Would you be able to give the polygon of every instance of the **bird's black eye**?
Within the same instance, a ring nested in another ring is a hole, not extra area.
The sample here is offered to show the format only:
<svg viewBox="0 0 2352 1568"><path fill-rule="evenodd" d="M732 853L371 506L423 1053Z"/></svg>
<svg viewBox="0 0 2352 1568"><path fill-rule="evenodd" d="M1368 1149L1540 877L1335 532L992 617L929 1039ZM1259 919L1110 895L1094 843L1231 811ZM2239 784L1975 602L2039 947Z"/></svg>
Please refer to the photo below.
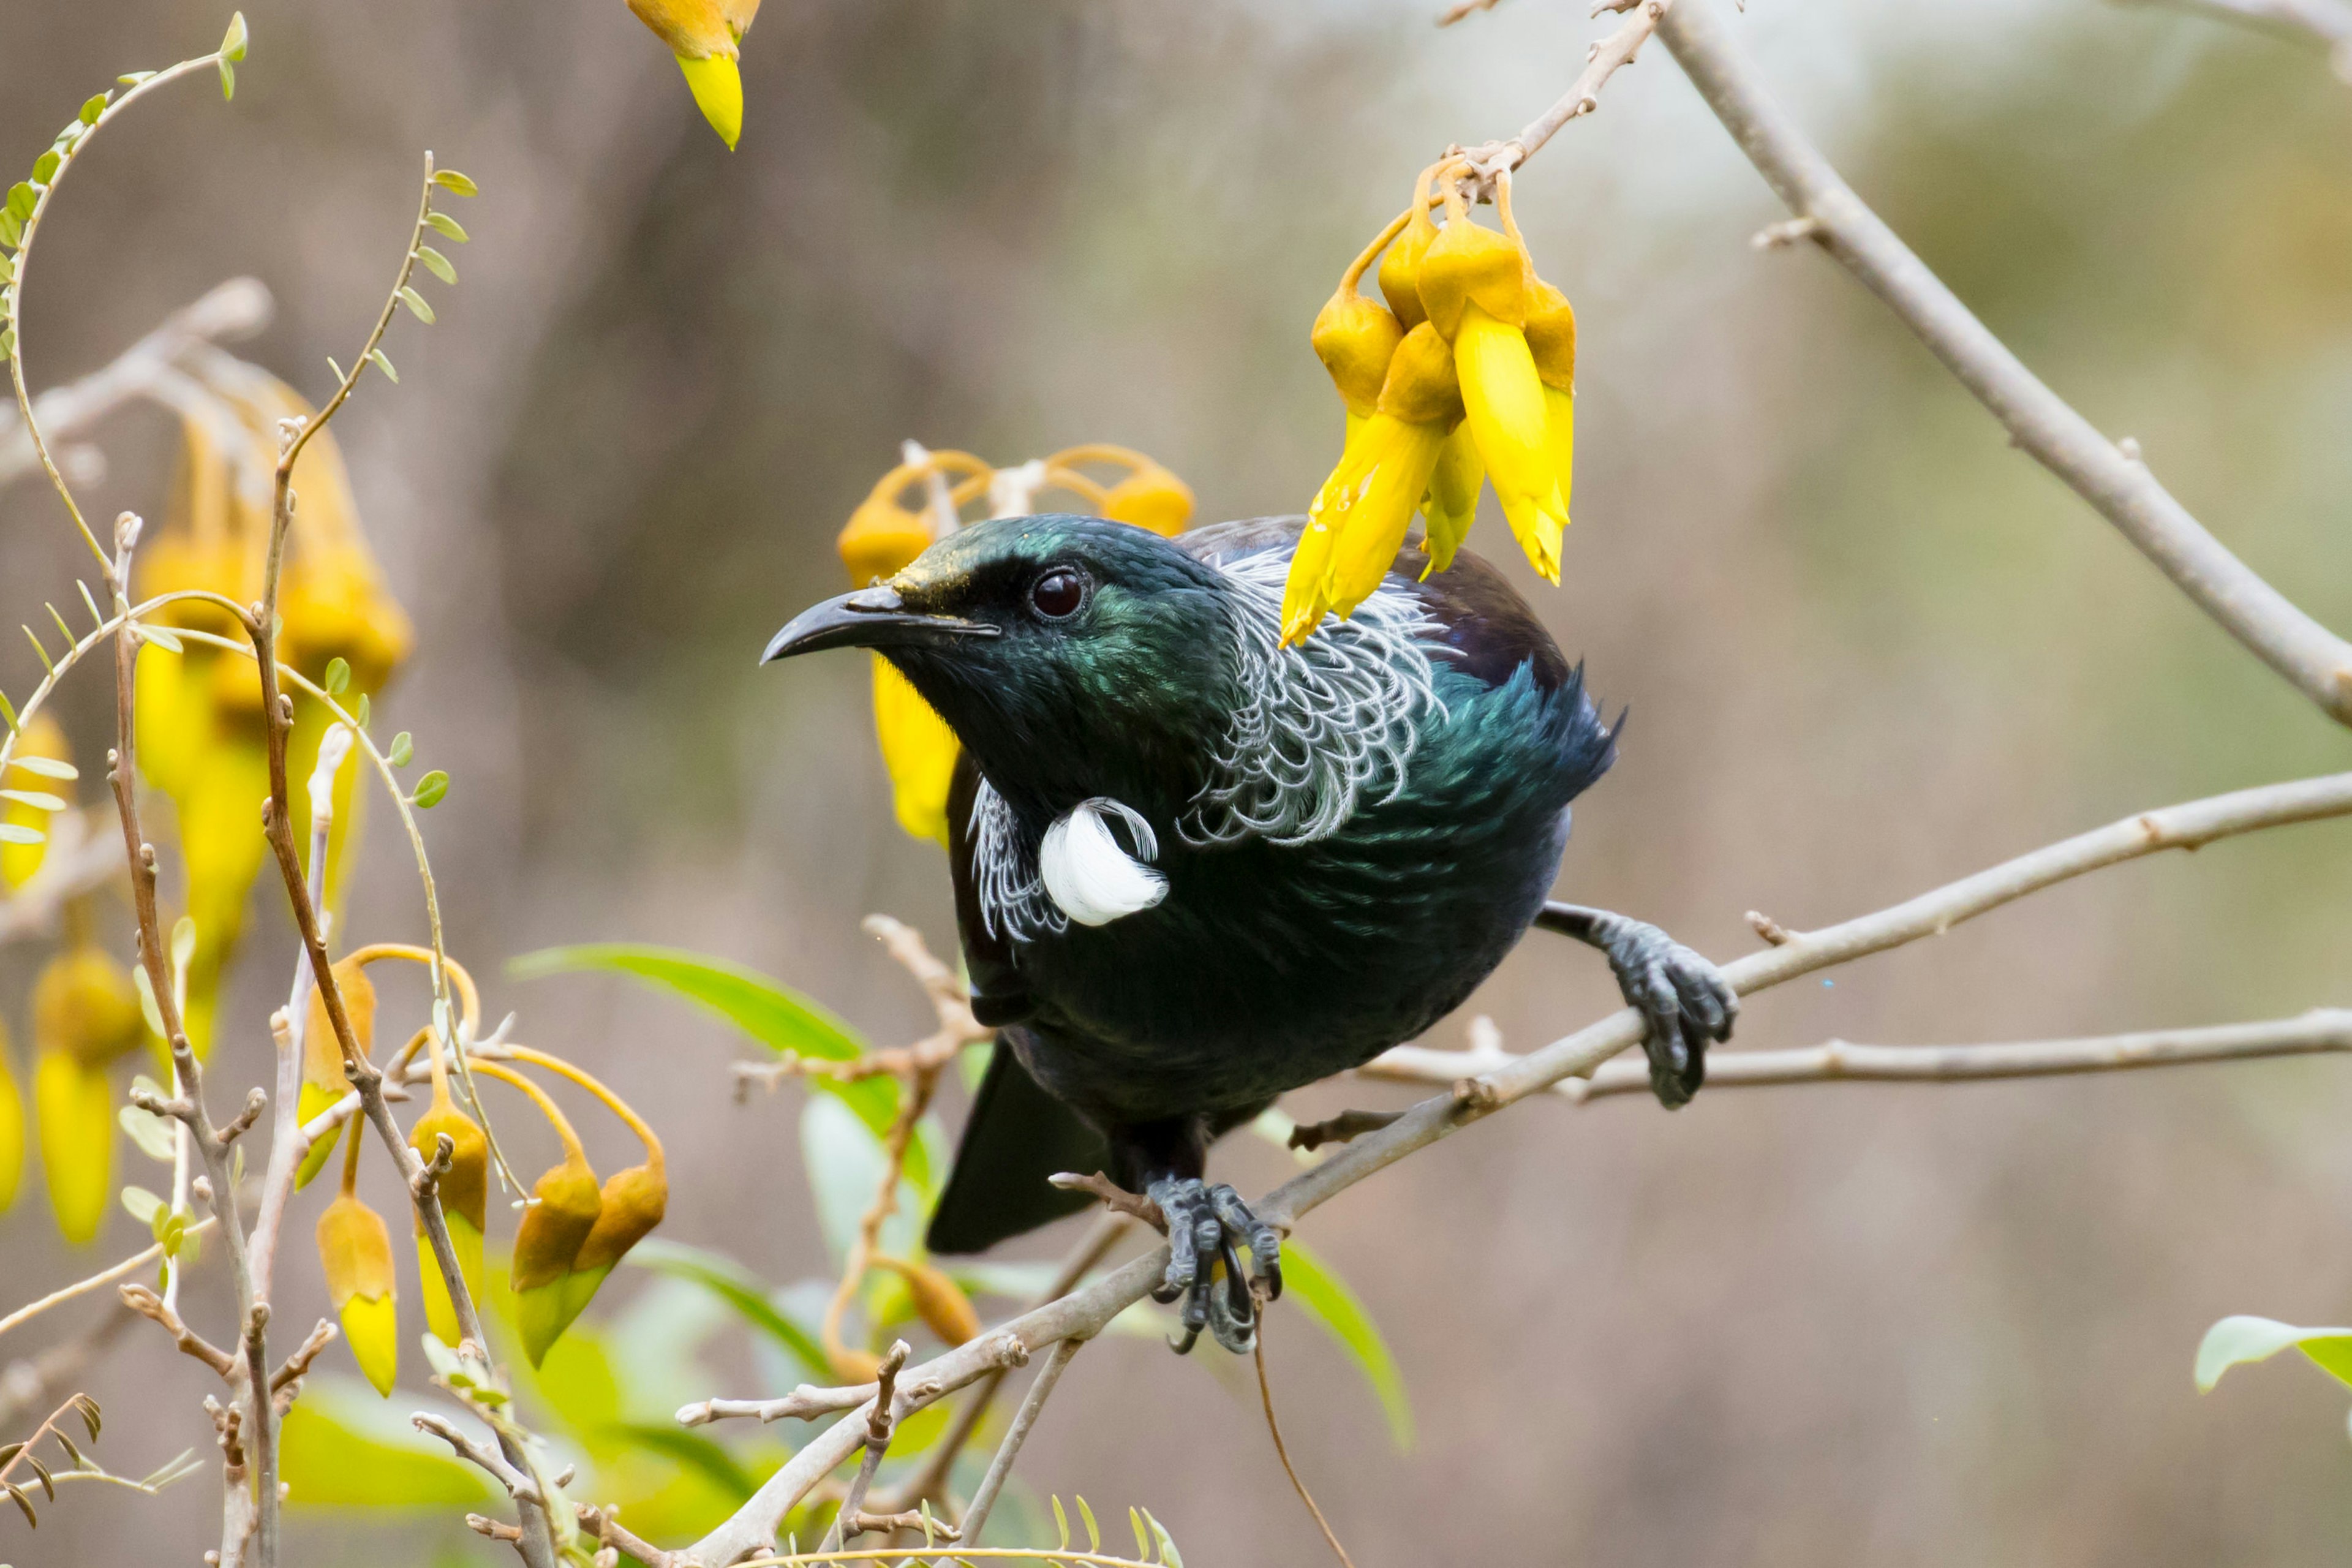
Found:
<svg viewBox="0 0 2352 1568"><path fill-rule="evenodd" d="M1032 584L1029 595L1031 605L1041 616L1049 620L1062 620L1076 614L1085 603L1087 582L1083 573L1075 568L1064 566L1047 570Z"/></svg>

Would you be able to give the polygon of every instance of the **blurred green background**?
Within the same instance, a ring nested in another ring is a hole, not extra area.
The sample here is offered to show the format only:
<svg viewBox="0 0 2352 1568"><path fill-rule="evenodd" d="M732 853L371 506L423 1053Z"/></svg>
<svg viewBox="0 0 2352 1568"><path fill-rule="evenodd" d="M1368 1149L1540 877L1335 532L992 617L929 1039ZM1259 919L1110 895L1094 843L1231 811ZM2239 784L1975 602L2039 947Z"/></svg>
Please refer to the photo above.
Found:
<svg viewBox="0 0 2352 1568"><path fill-rule="evenodd" d="M190 89L121 124L68 190L26 307L35 383L80 375L226 276L260 277L279 309L246 353L317 396L382 297L425 145L481 182L460 288L338 424L371 531L421 648L382 713L456 783L428 823L454 951L481 973L551 942L635 938L720 952L801 986L886 1041L928 1029L929 1009L856 924L883 910L952 942L943 858L892 826L856 659L754 668L772 630L841 583L830 538L907 436L1013 462L1084 440L1140 447L1195 486L1204 520L1301 509L1339 448L1340 413L1305 334L1338 272L1445 144L1507 134L1552 100L1603 26L1552 0L1515 0L1441 34L1419 3L771 0L745 46L746 136L730 156L700 121L666 54L618 5L247 0L256 46L233 107ZM2352 1310L2347 1067L2324 1060L2024 1085L1725 1091L1670 1118L1645 1101L1528 1106L1360 1186L1306 1226L1387 1327L1419 1411L1419 1448L1393 1453L1370 1395L1320 1336L1277 1313L1268 1341L1293 1453L1359 1562L1450 1561L1477 1548L1612 1564L2338 1563L2352 1518L2341 1391L2276 1366L2194 1394L2189 1355L2223 1312L2341 1322ZM1619 767L1580 807L1562 890L1657 921L1720 959L1753 946L1743 910L1818 926L2141 806L2352 763L2352 742L2201 617L2099 519L2030 461L1874 301L1814 251L1753 252L1747 237L1783 214L1658 47L1528 167L1517 205L1536 257L1580 312L1580 469L1560 589L1508 564L1603 697L1634 710ZM1734 29L1853 184L2024 359L2315 616L2352 630L2352 90L2311 53L2158 6L2011 0L1755 2ZM1958 1042L2229 1021L2352 1003L2352 824L2331 824L2130 866L1748 1008L1738 1044ZM730 1104L724 1033L614 980L492 981L488 1008L610 1079L670 1141L675 1194L664 1236L726 1249L778 1281L826 1272L785 1099ZM1082 1357L1022 1460L1033 1485L1151 1507L1196 1563L1313 1561L1321 1551L1239 1383L1125 1339ZM24 163L98 84L209 47L225 17L206 0L32 0L0 10L0 154ZM217 1529L213 1471L157 1500L73 1495L1 1549L20 1565L128 1560ZM135 1325L90 1385L118 1419L103 1456L131 1473L209 1437L200 1370ZM1614 1005L1598 961L1538 941L1473 1001L1527 1048ZM0 620L37 619L79 564L54 498L23 479L0 493ZM0 1224L12 1304L133 1248L127 1216L89 1254L68 1254L33 1192ZM110 423L90 510L159 511L173 428L152 410ZM217 1060L258 1080L287 922L265 900ZM418 938L414 875L379 816L349 933ZM408 1563L448 1532L305 1515L306 1561ZM1398 1089L1330 1085L1293 1097L1301 1118L1405 1100ZM1237 1139L1218 1163L1246 1191L1280 1179L1280 1153ZM0 950L0 1003L22 1042L33 952ZM290 1250L282 1318L320 1310L314 1264ZM68 710L87 748L103 722L100 678ZM746 1393L757 1369L722 1350L709 1393ZM0 643L0 688L31 683L31 650ZM47 1322L0 1345L13 1361L65 1330ZM595 1310L620 1315L643 1277L622 1274ZM1507 555L1492 508L1472 545Z"/></svg>

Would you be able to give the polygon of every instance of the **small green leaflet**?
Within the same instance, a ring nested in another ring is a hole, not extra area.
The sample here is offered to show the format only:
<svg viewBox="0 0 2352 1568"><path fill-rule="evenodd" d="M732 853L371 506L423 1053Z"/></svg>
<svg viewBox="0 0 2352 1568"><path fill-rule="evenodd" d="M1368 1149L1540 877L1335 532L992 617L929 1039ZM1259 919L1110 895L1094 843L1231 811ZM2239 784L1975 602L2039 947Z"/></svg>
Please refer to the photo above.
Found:
<svg viewBox="0 0 2352 1568"><path fill-rule="evenodd" d="M224 56L217 62L218 69L225 100L233 100L235 89L235 72L229 58Z"/></svg>
<svg viewBox="0 0 2352 1568"><path fill-rule="evenodd" d="M67 802L53 794L16 789L0 789L0 801L16 804L47 813L55 813L66 809Z"/></svg>
<svg viewBox="0 0 2352 1568"><path fill-rule="evenodd" d="M134 1220L152 1226L156 1216L163 1208L163 1200L152 1192L135 1185L127 1185L121 1191L121 1200L124 1208Z"/></svg>
<svg viewBox="0 0 2352 1568"><path fill-rule="evenodd" d="M348 688L351 671L348 661L339 656L331 660L325 670L322 686L330 696L339 696Z"/></svg>
<svg viewBox="0 0 2352 1568"><path fill-rule="evenodd" d="M333 356L328 355L327 361L337 383L341 384L349 378Z"/></svg>
<svg viewBox="0 0 2352 1568"><path fill-rule="evenodd" d="M434 770L424 776L419 782L413 797L414 803L418 809L428 810L438 805L446 795L449 785L449 775L443 770Z"/></svg>
<svg viewBox="0 0 2352 1568"><path fill-rule="evenodd" d="M78 779L79 771L72 764L59 760L31 756L21 756L10 759L10 765L40 776L67 781ZM5 700L0 700L0 705L5 705Z"/></svg>
<svg viewBox="0 0 2352 1568"><path fill-rule="evenodd" d="M410 732L404 731L396 734L386 754L386 761L395 768L404 766L413 759L413 742Z"/></svg>
<svg viewBox="0 0 2352 1568"><path fill-rule="evenodd" d="M1381 1405L1393 1443L1399 1452L1410 1451L1413 1439L1413 1418L1400 1372L1372 1316L1343 1279L1294 1237L1282 1245L1282 1266L1286 1296L1322 1325L1363 1375Z"/></svg>
<svg viewBox="0 0 2352 1568"><path fill-rule="evenodd" d="M39 155L33 168L32 182L35 185L45 186L50 184L62 162L61 154L54 148Z"/></svg>
<svg viewBox="0 0 2352 1568"><path fill-rule="evenodd" d="M2290 1346L2300 1349L2307 1358L2347 1385L2352 1385L2352 1327L2301 1328L2256 1316L2234 1315L2221 1320L2209 1330L2200 1346L2195 1362L2195 1382L2201 1392L2210 1392L2231 1367L2263 1361Z"/></svg>
<svg viewBox="0 0 2352 1568"><path fill-rule="evenodd" d="M430 306L413 286L404 286L399 289L398 296L403 304L422 322L427 325L435 324L436 319L435 313Z"/></svg>
<svg viewBox="0 0 2352 1568"><path fill-rule="evenodd" d="M95 125L107 108L110 98L110 92L100 92L87 100L80 109L79 116L79 122L85 126Z"/></svg>
<svg viewBox="0 0 2352 1568"><path fill-rule="evenodd" d="M472 179L455 170L438 170L432 175L432 183L462 197L473 197L478 195L478 186Z"/></svg>
<svg viewBox="0 0 2352 1568"><path fill-rule="evenodd" d="M419 246L416 254L419 261L443 283L454 286L457 281L457 276L453 265L441 253L430 247Z"/></svg>
<svg viewBox="0 0 2352 1568"><path fill-rule="evenodd" d="M399 377L391 362L380 348L370 352L368 357L394 384L398 384Z"/></svg>
<svg viewBox="0 0 2352 1568"><path fill-rule="evenodd" d="M37 829L12 824L0 824L0 844L11 844L29 847L46 843L46 835Z"/></svg>
<svg viewBox="0 0 2352 1568"><path fill-rule="evenodd" d="M222 42L219 51L224 59L230 61L243 61L247 57L249 36L247 26L242 12L234 13Z"/></svg>
<svg viewBox="0 0 2352 1568"><path fill-rule="evenodd" d="M436 211L426 213L425 222L439 234L455 243L463 244L468 242L469 237L467 232L454 218Z"/></svg>

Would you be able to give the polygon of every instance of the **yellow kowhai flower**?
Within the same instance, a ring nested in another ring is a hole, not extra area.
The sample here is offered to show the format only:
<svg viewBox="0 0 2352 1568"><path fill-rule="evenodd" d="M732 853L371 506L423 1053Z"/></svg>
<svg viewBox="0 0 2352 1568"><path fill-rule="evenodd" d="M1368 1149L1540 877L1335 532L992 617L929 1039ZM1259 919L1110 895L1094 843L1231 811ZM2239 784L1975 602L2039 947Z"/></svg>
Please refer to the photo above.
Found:
<svg viewBox="0 0 2352 1568"><path fill-rule="evenodd" d="M628 0L629 9L673 50L699 110L731 151L737 145L741 131L743 102L738 59L740 42L751 25L761 0Z"/></svg>
<svg viewBox="0 0 2352 1568"><path fill-rule="evenodd" d="M302 1046L304 1058L301 1087L298 1099L298 1116L306 1124L331 1108L351 1089L341 1048L320 991L311 989ZM336 962L331 971L362 1057L372 1057L377 1004L374 988L364 969L367 955L362 952ZM332 1152L333 1139L323 1139L313 1144L296 1173L298 1189L313 1180Z"/></svg>
<svg viewBox="0 0 2352 1568"><path fill-rule="evenodd" d="M1194 507L1194 493L1172 471L1139 452L1110 444L1097 443L1068 448L1043 459L1046 487L1064 489L1085 498L1098 516L1140 527L1169 538L1181 532L1189 522ZM1079 465L1089 463L1115 465L1127 470L1119 479L1106 486L1079 470Z"/></svg>
<svg viewBox="0 0 2352 1568"><path fill-rule="evenodd" d="M437 1193L467 1295L478 1304L482 1300L488 1156L487 1137L481 1126L456 1106L449 1094L446 1071L436 1048L433 1049L434 1097L431 1108L412 1125L408 1141L422 1160L430 1161L436 1155L438 1136L448 1134L452 1143L451 1165L439 1180ZM429 1331L453 1348L462 1338L456 1306L426 1236L421 1214L415 1216L422 1294Z"/></svg>
<svg viewBox="0 0 2352 1568"><path fill-rule="evenodd" d="M319 1217L315 1237L328 1289L355 1360L363 1374L381 1394L389 1396L396 1373L399 1339L396 1303L396 1283L389 1230L383 1217L355 1195L355 1180L359 1153L365 1129L362 1119L354 1116L350 1123L341 1191Z"/></svg>
<svg viewBox="0 0 2352 1568"><path fill-rule="evenodd" d="M515 1295L517 1324L528 1359L535 1368L568 1324L566 1283L583 1247L601 1215L604 1201L597 1177L570 1121L538 1085L511 1068L491 1061L475 1061L474 1074L504 1082L524 1093L555 1130L565 1150L564 1158L539 1177L516 1233L510 1266L510 1284Z"/></svg>
<svg viewBox="0 0 2352 1568"><path fill-rule="evenodd" d="M142 1043L148 1034L136 988L125 966L82 939L46 963L33 989L33 1032L37 1058L34 1089L42 1161L54 1213L62 1237L79 1246L96 1237L111 1197L112 1158L117 1123L109 1072L113 1062Z"/></svg>
<svg viewBox="0 0 2352 1568"><path fill-rule="evenodd" d="M666 1213L667 1188L663 1148L657 1137L630 1106L596 1079L565 1059L525 1047L509 1047L513 1058L566 1076L603 1101L637 1136L646 1151L645 1162L614 1173L601 1184L597 1215L560 1281L546 1331L551 1343L586 1308L619 1260L661 1222Z"/></svg>
<svg viewBox="0 0 2352 1568"><path fill-rule="evenodd" d="M192 641L178 654L151 643L141 649L135 674L141 772L173 801L197 942L188 967L187 1030L200 1055L210 1043L222 977L241 937L250 889L266 851L254 807L268 788L258 673L249 658ZM139 557L142 595L205 588L246 604L258 596L268 535L276 421L310 412L289 388L253 369L231 363L205 390L220 417L184 418L182 455L163 527ZM345 704L380 694L410 650L414 633L366 547L346 472L331 434L322 430L305 447L292 477L298 500L281 584L278 659L316 681L339 658L351 668ZM309 782L331 717L322 704L298 694L287 753L295 821L310 820ZM331 910L341 902L346 847L359 819L356 768L336 773L327 885ZM159 621L222 636L239 635L234 621L214 605L185 601L165 607Z"/></svg>

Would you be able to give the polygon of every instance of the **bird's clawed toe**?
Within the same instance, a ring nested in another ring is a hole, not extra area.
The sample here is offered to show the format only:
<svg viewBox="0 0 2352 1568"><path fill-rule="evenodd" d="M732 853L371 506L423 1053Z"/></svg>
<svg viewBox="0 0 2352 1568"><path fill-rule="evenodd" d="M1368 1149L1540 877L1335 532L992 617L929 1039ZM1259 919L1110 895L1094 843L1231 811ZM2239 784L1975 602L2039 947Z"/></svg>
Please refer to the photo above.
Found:
<svg viewBox="0 0 2352 1568"><path fill-rule="evenodd" d="M1268 1301L1281 1294L1279 1237L1273 1227L1256 1217L1231 1185L1207 1184L1199 1178L1165 1177L1150 1184L1146 1194L1159 1205L1167 1223L1171 1260L1153 1298L1163 1303L1181 1301L1179 1354L1189 1351L1205 1327L1225 1349L1243 1355L1255 1349L1259 1290ZM1245 1270L1240 1253L1247 1246L1252 1260Z"/></svg>
<svg viewBox="0 0 2352 1568"><path fill-rule="evenodd" d="M1605 948L1627 1002L1643 1014L1649 1025L1644 1041L1654 1092L1670 1109L1688 1102L1704 1081L1706 1047L1729 1038L1739 1009L1736 994L1715 964L1695 951L1676 942L1658 927L1625 920L1612 935Z"/></svg>

